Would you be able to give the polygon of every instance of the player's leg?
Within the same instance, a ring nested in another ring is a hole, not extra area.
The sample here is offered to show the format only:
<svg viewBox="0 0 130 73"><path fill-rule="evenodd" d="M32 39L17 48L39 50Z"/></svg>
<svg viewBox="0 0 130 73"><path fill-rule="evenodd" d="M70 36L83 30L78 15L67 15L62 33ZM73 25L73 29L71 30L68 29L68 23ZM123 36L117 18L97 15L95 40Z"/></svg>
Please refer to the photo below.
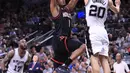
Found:
<svg viewBox="0 0 130 73"><path fill-rule="evenodd" d="M58 36L58 38L53 38L56 40L54 41L53 42L54 56L54 58L52 58L53 63L54 62L53 66L54 64L54 69L53 73L61 73L65 72L69 73L70 72L68 68L66 67L68 66L62 66L65 62L66 61L70 62L68 65L72 62L67 58L70 56L70 55L67 50L65 45L67 44L64 42L67 42L63 40L67 39L65 37L62 39L61 40Z"/></svg>
<svg viewBox="0 0 130 73"><path fill-rule="evenodd" d="M54 71L52 72L57 73L61 73L65 71L68 72L69 71L67 67L61 65L65 64L64 63L68 58L67 54L66 56L64 56L60 55L62 56L58 57L55 56L53 60L54 63L53 62L54 67ZM60 61L64 62L62 63L58 61ZM54 61L55 58L57 60Z"/></svg>
<svg viewBox="0 0 130 73"><path fill-rule="evenodd" d="M63 64L64 64L65 61L63 61L67 59L66 55L67 56L65 52L66 52L66 49L64 47L64 43L61 42L63 41L59 41L61 40L57 37L53 37L52 45L54 52L54 57L51 59L54 63L53 62L54 68L55 69ZM64 54L63 55L63 53L64 53Z"/></svg>
<svg viewBox="0 0 130 73"><path fill-rule="evenodd" d="M100 55L99 56L100 62L103 68L104 73L110 73L110 69L108 61L108 58L106 56Z"/></svg>
<svg viewBox="0 0 130 73"><path fill-rule="evenodd" d="M76 58L85 52L86 46L85 44L82 44L79 48L74 51L70 57L72 60L76 59Z"/></svg>
<svg viewBox="0 0 130 73"><path fill-rule="evenodd" d="M98 54L94 54L96 55L91 55L91 61L90 59L91 62L93 73L100 73L100 69L99 60L98 56L99 58Z"/></svg>
<svg viewBox="0 0 130 73"><path fill-rule="evenodd" d="M69 58L65 63L67 66L74 60L84 52L86 51L86 45L81 42L77 39L74 39L70 38L68 39L67 40L67 45L69 50L71 54Z"/></svg>
<svg viewBox="0 0 130 73"><path fill-rule="evenodd" d="M58 73L62 72L60 73L64 72L62 71L69 72L69 70L67 68L74 59L75 59L86 50L86 45L82 44L80 41L73 39L71 39L67 38L69 39L63 38L65 39L61 40L61 43L60 41L58 45L59 47L57 48L61 48L59 50L55 49L54 48L55 55L54 59L58 60L58 61L66 63L65 64L65 66L61 66L61 65L57 67L56 68L56 72ZM64 46L63 44L64 42Z"/></svg>
<svg viewBox="0 0 130 73"><path fill-rule="evenodd" d="M99 56L100 62L103 68L104 73L110 73L110 69L108 59L108 46L109 44L108 39L105 39L103 40L107 42L103 42L103 51L99 53L100 55ZM106 35L106 37L107 37L107 36Z"/></svg>
<svg viewBox="0 0 130 73"><path fill-rule="evenodd" d="M108 49L109 43L108 36L106 30L102 35L102 43L103 47L101 48L103 48L101 52L99 53L100 55L99 56L100 62L103 68L104 73L110 73L110 69L108 61L108 55L109 47Z"/></svg>
<svg viewBox="0 0 130 73"><path fill-rule="evenodd" d="M100 73L100 69L99 60L99 52L103 51L102 50L102 46L101 37L100 39L99 34L91 34L89 38L89 39L86 40L90 40L89 45L91 46L87 47L92 51L91 60L91 62L93 73Z"/></svg>

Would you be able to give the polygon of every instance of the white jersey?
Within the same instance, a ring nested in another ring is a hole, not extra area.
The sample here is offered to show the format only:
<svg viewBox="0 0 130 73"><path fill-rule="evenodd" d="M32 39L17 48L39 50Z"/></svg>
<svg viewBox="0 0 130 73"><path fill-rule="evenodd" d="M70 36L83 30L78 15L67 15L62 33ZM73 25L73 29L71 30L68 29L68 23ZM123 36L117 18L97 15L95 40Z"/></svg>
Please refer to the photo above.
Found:
<svg viewBox="0 0 130 73"><path fill-rule="evenodd" d="M23 73L24 65L26 61L27 63L28 56L29 54L26 50L25 56L22 58L20 57L18 52L18 48L16 48L15 51L14 55L10 61L10 64L9 62L7 73Z"/></svg>
<svg viewBox="0 0 130 73"><path fill-rule="evenodd" d="M104 27L104 23L106 20L107 16L108 4L108 0L88 0L88 4L85 6L86 14L87 25L90 27L95 26L99 26Z"/></svg>

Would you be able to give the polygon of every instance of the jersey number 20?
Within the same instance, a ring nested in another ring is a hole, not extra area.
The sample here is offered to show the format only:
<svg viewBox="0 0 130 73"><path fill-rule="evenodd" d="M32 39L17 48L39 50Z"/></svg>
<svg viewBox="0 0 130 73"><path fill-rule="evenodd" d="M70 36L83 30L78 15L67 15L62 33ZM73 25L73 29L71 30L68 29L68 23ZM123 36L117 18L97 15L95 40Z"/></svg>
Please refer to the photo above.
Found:
<svg viewBox="0 0 130 73"><path fill-rule="evenodd" d="M95 5L91 5L90 8L91 8L89 14L91 16L95 16L99 18L103 18L105 13L106 9L102 7L98 7Z"/></svg>

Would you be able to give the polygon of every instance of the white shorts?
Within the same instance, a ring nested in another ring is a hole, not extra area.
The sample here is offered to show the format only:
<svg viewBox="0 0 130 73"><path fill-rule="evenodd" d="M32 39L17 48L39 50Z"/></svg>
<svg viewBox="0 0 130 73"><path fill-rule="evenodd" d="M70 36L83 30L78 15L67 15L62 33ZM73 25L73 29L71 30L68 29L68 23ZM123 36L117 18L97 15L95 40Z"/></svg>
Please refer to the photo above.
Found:
<svg viewBox="0 0 130 73"><path fill-rule="evenodd" d="M108 54L109 48L108 50L109 43L108 36L107 32L104 27L94 26L96 27L90 27L89 30L89 38L91 46L91 47L93 54L99 53L101 55L108 56Z"/></svg>

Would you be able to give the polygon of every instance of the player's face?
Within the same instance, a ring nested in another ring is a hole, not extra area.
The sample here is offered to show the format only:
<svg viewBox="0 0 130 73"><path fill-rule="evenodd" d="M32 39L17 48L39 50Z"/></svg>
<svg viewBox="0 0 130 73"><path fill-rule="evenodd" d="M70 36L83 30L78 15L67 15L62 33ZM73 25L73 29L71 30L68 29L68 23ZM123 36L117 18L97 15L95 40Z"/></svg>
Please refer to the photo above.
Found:
<svg viewBox="0 0 130 73"><path fill-rule="evenodd" d="M65 5L66 5L66 1L64 0L57 0L58 5L62 6Z"/></svg>
<svg viewBox="0 0 130 73"><path fill-rule="evenodd" d="M20 43L20 48L24 50L28 49L27 48L27 43L25 39L20 40L20 41L19 45Z"/></svg>

